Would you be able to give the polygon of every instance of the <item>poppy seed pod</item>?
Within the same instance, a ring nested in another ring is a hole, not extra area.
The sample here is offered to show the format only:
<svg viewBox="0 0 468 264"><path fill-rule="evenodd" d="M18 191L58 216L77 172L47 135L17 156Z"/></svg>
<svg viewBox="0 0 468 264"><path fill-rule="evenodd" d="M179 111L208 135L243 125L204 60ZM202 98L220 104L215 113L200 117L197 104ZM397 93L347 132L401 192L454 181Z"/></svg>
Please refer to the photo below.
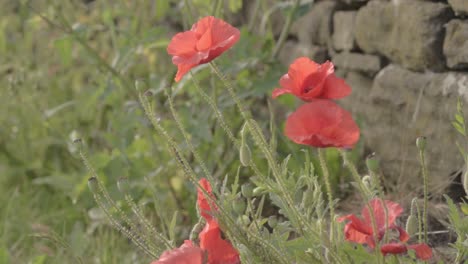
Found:
<svg viewBox="0 0 468 264"><path fill-rule="evenodd" d="M424 151L426 147L427 140L426 137L422 136L416 139L416 145L420 151Z"/></svg>
<svg viewBox="0 0 468 264"><path fill-rule="evenodd" d="M248 198L252 198L253 196L253 192L254 188L252 184L246 183L248 184L243 184L241 187L241 192L244 197Z"/></svg>
<svg viewBox="0 0 468 264"><path fill-rule="evenodd" d="M90 190L93 194L97 194L99 192L99 188L98 183L99 185L97 178L93 176L88 179L88 186Z"/></svg>

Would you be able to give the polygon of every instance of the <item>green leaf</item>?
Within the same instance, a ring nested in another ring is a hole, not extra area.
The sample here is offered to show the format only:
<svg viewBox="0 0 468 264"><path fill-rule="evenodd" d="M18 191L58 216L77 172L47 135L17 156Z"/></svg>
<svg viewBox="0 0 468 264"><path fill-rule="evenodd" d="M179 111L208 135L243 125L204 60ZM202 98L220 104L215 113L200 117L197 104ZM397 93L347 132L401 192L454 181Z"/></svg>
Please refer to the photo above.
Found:
<svg viewBox="0 0 468 264"><path fill-rule="evenodd" d="M73 41L70 37L66 36L68 37L63 37L59 39L55 40L54 45L58 52L60 56L62 63L64 66L68 66L71 64L72 60L72 53Z"/></svg>
<svg viewBox="0 0 468 264"><path fill-rule="evenodd" d="M452 121L452 124L457 131L464 136L466 136L466 133L463 127L458 123L454 121L453 123Z"/></svg>

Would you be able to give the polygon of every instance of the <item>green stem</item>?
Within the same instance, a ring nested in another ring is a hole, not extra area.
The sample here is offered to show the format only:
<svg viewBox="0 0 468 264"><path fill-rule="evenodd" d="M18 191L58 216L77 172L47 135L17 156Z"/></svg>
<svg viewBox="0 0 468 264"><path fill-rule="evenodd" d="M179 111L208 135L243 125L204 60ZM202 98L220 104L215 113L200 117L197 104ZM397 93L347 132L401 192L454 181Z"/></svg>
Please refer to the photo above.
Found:
<svg viewBox="0 0 468 264"><path fill-rule="evenodd" d="M424 197L423 210L423 217L424 237L424 242L427 243L428 241L428 224L427 226L428 216L427 208L428 204L428 178L427 167L426 165L424 152L425 151L421 150L419 152L420 156L420 160L422 169L423 183L423 193Z"/></svg>
<svg viewBox="0 0 468 264"><path fill-rule="evenodd" d="M352 176L353 176L354 180L358 186L360 194L365 202L368 209L370 215L373 232L374 239L375 243L375 252L377 259L378 263L382 263L382 256L380 252L380 246L378 234L378 229L373 209L369 202L369 197L367 197L366 192L364 187L360 176L355 166L349 159L347 154L344 150L340 150L340 154L342 155L344 162L345 166L350 170ZM384 201L381 200L381 202L385 205Z"/></svg>
<svg viewBox="0 0 468 264"><path fill-rule="evenodd" d="M325 154L323 149L319 148L318 153L320 165L322 169L323 176L327 192L330 214L330 245L334 246L333 245L334 237L334 222L335 216L334 207L333 192L331 186L330 177L325 158Z"/></svg>
<svg viewBox="0 0 468 264"><path fill-rule="evenodd" d="M289 32L292 22L293 17L301 1L302 0L295 0L292 10L289 13L284 26L280 34L278 41L275 46L272 53L271 58L272 59L276 58L280 51L282 47L283 46Z"/></svg>

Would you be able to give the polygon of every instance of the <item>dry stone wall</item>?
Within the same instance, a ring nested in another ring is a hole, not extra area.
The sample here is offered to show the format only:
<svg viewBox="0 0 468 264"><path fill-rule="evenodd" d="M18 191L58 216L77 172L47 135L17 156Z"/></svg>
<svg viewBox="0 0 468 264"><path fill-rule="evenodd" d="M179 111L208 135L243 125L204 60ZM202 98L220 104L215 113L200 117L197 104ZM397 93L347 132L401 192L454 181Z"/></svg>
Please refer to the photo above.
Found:
<svg viewBox="0 0 468 264"><path fill-rule="evenodd" d="M386 176L393 181L400 181L404 176L408 188L417 188L420 184L419 178L420 172L417 149L414 142L419 135L428 137L427 157L433 184L433 190L442 190L452 173L462 168L463 162L455 143L464 140L457 133L451 124L456 108L457 97L461 97L468 113L468 0L324 0L315 2L307 13L293 24L290 37L279 57L286 65L299 56L307 56L319 62L332 60L336 67L337 74L346 79L353 89L352 95L343 101L344 106L351 111L361 121L362 137L368 151L375 151L379 156Z"/></svg>

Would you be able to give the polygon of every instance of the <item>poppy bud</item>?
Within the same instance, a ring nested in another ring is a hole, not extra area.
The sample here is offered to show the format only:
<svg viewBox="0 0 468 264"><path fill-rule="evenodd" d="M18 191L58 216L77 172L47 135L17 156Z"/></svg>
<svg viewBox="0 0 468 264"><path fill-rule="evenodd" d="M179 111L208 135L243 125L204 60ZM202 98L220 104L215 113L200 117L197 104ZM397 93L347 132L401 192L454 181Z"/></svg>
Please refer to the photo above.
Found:
<svg viewBox="0 0 468 264"><path fill-rule="evenodd" d="M275 228L277 226L278 222L278 218L275 216L270 216L268 219L268 224L271 228Z"/></svg>
<svg viewBox="0 0 468 264"><path fill-rule="evenodd" d="M253 191L254 189L252 184L246 183L248 184L243 184L241 187L241 192L244 197L248 198L252 198L253 196Z"/></svg>
<svg viewBox="0 0 468 264"><path fill-rule="evenodd" d="M98 182L97 178L93 176L88 179L88 186L90 190L93 194L97 194L99 191Z"/></svg>
<svg viewBox="0 0 468 264"><path fill-rule="evenodd" d="M372 180L371 176L367 175L365 175L361 180L362 183L364 187L367 194L372 195L373 186L372 185Z"/></svg>
<svg viewBox="0 0 468 264"><path fill-rule="evenodd" d="M465 191L465 192L468 196L468 168L466 168L463 174L462 181L463 179L463 187Z"/></svg>
<svg viewBox="0 0 468 264"><path fill-rule="evenodd" d="M259 196L265 193L266 189L265 191L265 188L261 187L258 187L254 188L253 192L253 196Z"/></svg>
<svg viewBox="0 0 468 264"><path fill-rule="evenodd" d="M367 167L370 172L377 173L379 169L380 166L379 161L376 156L375 153L373 153L366 158L366 163Z"/></svg>
<svg viewBox="0 0 468 264"><path fill-rule="evenodd" d="M124 194L127 194L129 190L129 185L128 178L126 177L120 177L117 182L117 186L120 192Z"/></svg>
<svg viewBox="0 0 468 264"><path fill-rule="evenodd" d="M140 92L146 89L147 87L144 81L138 80L136 80L135 83L135 87L138 92Z"/></svg>
<svg viewBox="0 0 468 264"><path fill-rule="evenodd" d="M419 225L417 217L414 215L410 215L407 220L406 224L406 228L405 228L407 233L411 236L417 233L418 229L418 225Z"/></svg>
<svg viewBox="0 0 468 264"><path fill-rule="evenodd" d="M241 131L241 143L239 151L240 151L240 161L243 166L248 166L251 160L251 152L249 147L246 142L246 123L245 123Z"/></svg>
<svg viewBox="0 0 468 264"><path fill-rule="evenodd" d="M238 218L238 221L243 225L249 225L251 221L250 220L248 216L244 215L242 215L242 216Z"/></svg>
<svg viewBox="0 0 468 264"><path fill-rule="evenodd" d="M418 148L420 151L424 151L426 146L426 141L427 143L426 137L422 136L416 139L416 144Z"/></svg>
<svg viewBox="0 0 468 264"><path fill-rule="evenodd" d="M247 144L246 145L244 141L242 141L240 148L240 161L243 166L248 166L251 160L251 153L250 149Z"/></svg>
<svg viewBox="0 0 468 264"><path fill-rule="evenodd" d="M246 208L246 203L244 199L240 197L237 197L233 202L233 208L235 212L239 214L243 214L245 212Z"/></svg>

